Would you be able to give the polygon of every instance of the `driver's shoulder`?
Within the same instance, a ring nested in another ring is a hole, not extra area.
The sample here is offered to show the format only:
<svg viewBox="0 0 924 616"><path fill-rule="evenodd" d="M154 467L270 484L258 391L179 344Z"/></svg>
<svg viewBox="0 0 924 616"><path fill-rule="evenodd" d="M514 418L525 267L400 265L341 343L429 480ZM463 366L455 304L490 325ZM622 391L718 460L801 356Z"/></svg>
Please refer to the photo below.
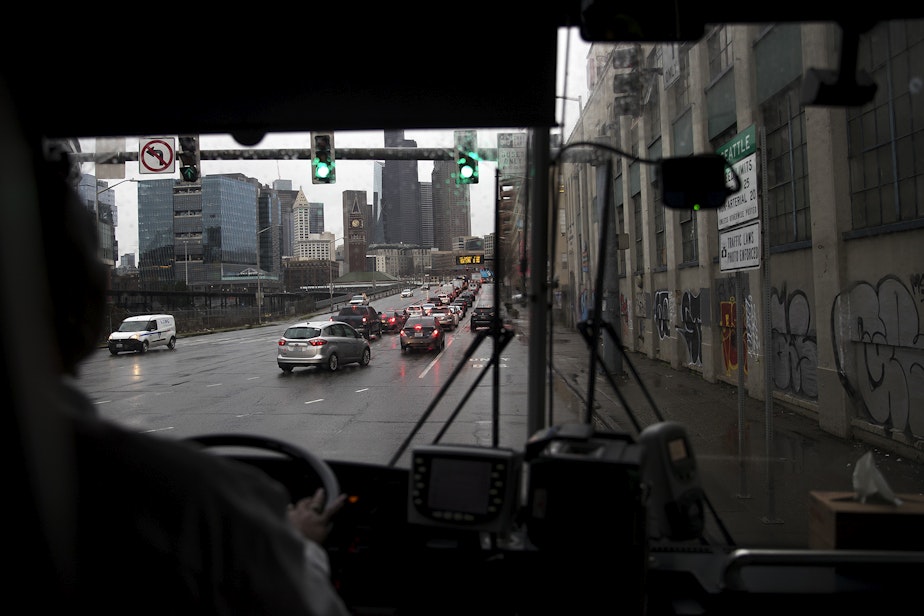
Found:
<svg viewBox="0 0 924 616"><path fill-rule="evenodd" d="M81 416L75 418L76 426L75 434L81 461L87 471L121 479L121 489L156 492L168 501L175 500L187 505L193 502L251 502L270 503L273 508L284 508L290 499L285 488L267 475L252 466L200 450L199 446L191 442L135 432L106 420L94 417Z"/></svg>

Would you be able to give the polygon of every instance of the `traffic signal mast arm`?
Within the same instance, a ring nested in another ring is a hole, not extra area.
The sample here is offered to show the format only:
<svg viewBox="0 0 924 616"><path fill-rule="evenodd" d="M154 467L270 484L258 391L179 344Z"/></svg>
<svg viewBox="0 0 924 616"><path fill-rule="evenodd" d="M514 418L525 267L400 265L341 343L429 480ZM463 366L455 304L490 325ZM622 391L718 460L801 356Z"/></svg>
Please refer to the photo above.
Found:
<svg viewBox="0 0 924 616"><path fill-rule="evenodd" d="M456 151L451 148L400 148L396 147L378 148L345 148L337 147L336 158L340 160L456 160ZM199 150L199 160L312 160L312 149L265 149L233 150ZM92 152L77 153L74 156L78 162L95 162L99 164L113 164L138 161L138 151L129 152L107 153L104 157ZM477 152L481 161L497 161L497 148L479 148Z"/></svg>

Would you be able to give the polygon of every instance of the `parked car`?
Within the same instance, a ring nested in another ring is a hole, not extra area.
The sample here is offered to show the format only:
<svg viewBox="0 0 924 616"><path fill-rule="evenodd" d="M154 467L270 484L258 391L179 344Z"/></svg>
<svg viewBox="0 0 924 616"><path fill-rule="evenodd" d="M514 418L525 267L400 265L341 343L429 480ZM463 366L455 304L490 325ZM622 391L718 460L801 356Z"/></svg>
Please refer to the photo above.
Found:
<svg viewBox="0 0 924 616"><path fill-rule="evenodd" d="M333 372L338 370L341 365L355 363L363 367L369 365L371 358L371 347L369 342L361 333L345 322L337 321L305 321L288 326L277 343L277 363L282 372L291 373L295 367L319 366Z"/></svg>
<svg viewBox="0 0 924 616"><path fill-rule="evenodd" d="M439 352L445 348L445 330L436 318L432 316L412 316L407 319L400 333L401 351L420 349Z"/></svg>
<svg viewBox="0 0 924 616"><path fill-rule="evenodd" d="M458 324L458 315L452 311L448 305L443 306L437 306L431 311L431 315L437 318L445 330L454 330Z"/></svg>
<svg viewBox="0 0 924 616"><path fill-rule="evenodd" d="M407 313L403 310L396 310L390 309L380 313L382 329L382 332L389 333L398 333L403 326L407 318Z"/></svg>
<svg viewBox="0 0 924 616"><path fill-rule="evenodd" d="M401 298L412 297L413 297L413 290L409 288L407 288L402 290L401 294Z"/></svg>

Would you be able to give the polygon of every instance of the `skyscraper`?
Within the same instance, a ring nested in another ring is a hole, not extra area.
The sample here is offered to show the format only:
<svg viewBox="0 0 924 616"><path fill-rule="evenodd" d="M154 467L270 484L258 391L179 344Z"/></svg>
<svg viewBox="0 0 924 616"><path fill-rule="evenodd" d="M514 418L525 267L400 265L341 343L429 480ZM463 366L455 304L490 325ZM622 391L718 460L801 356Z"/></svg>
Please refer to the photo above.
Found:
<svg viewBox="0 0 924 616"><path fill-rule="evenodd" d="M422 245L421 228L420 194L417 161L393 160L385 160L382 175L382 211L384 243L396 244L400 243ZM384 131L384 147L417 147L416 141L404 139L404 129Z"/></svg>
<svg viewBox="0 0 924 616"><path fill-rule="evenodd" d="M315 234L323 233L325 229L324 206L323 202L309 202L308 207L309 216L308 220L309 224L309 232Z"/></svg>
<svg viewBox="0 0 924 616"><path fill-rule="evenodd" d="M457 185L454 178L455 166L454 161L434 161L432 176L432 214L433 246L442 251L450 251L454 249L453 238L471 235L470 190L470 185Z"/></svg>

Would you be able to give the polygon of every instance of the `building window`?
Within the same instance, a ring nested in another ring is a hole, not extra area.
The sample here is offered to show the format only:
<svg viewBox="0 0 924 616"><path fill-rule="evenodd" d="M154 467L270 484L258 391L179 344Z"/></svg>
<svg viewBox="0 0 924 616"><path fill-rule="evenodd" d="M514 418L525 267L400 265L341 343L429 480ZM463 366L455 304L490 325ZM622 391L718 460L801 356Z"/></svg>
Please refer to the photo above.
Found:
<svg viewBox="0 0 924 616"><path fill-rule="evenodd" d="M659 86L660 47L655 47L648 56L646 63L646 69L643 73L643 92L642 103L646 118L649 134L649 142L661 137L661 126Z"/></svg>
<svg viewBox="0 0 924 616"><path fill-rule="evenodd" d="M663 203L658 199L654 204L655 237L656 253L656 265L659 267L666 267L666 251L665 228L665 219Z"/></svg>
<svg viewBox="0 0 924 616"><path fill-rule="evenodd" d="M709 80L712 81L719 77L725 70L733 65L732 42L728 26L722 25L714 28L707 38L707 48L709 67Z"/></svg>
<svg viewBox="0 0 924 616"><path fill-rule="evenodd" d="M924 124L921 120L924 114L919 95L912 94L910 87L922 70L921 59L924 55L924 33L920 21L880 23L860 39L858 58L859 68L868 72L879 86L874 102L858 108L847 108L848 142L852 219L852 228L856 230L924 218Z"/></svg>
<svg viewBox="0 0 924 616"><path fill-rule="evenodd" d="M618 174L614 181L615 206L617 219L616 222L616 231L617 235L627 233L625 226L625 211L623 193L623 174ZM620 246L616 248L617 254L617 267L619 275L624 275L626 272L625 253L624 246Z"/></svg>
<svg viewBox="0 0 924 616"><path fill-rule="evenodd" d="M640 273L644 271L644 258L643 235L642 212L642 204L641 193L637 193L632 196L634 215L635 255L635 260L634 269L636 273Z"/></svg>
<svg viewBox="0 0 924 616"><path fill-rule="evenodd" d="M682 261L686 264L696 263L698 260L697 221L696 214L691 210L681 210L679 214L682 249Z"/></svg>
<svg viewBox="0 0 924 616"><path fill-rule="evenodd" d="M677 45L675 48L677 65L679 66L676 77L669 84L665 82L665 89L670 91L670 95L669 99L671 106L671 117L675 119L686 112L691 106L691 101L689 83L689 45ZM665 76L668 70L665 69ZM667 75L664 80L667 82Z"/></svg>
<svg viewBox="0 0 924 616"><path fill-rule="evenodd" d="M649 168L648 174L650 189L650 201L654 224L654 249L653 262L655 267L660 268L666 267L667 263L666 252L665 223L665 216L660 179L660 170L658 166L653 166ZM655 139L648 150L648 159L653 160L659 160L662 156L662 143L660 139Z"/></svg>
<svg viewBox="0 0 924 616"><path fill-rule="evenodd" d="M804 117L800 103L798 87L793 87L771 98L761 108L767 132L765 157L767 168L768 186L766 187L770 246L776 246L809 240L811 236L811 227Z"/></svg>

